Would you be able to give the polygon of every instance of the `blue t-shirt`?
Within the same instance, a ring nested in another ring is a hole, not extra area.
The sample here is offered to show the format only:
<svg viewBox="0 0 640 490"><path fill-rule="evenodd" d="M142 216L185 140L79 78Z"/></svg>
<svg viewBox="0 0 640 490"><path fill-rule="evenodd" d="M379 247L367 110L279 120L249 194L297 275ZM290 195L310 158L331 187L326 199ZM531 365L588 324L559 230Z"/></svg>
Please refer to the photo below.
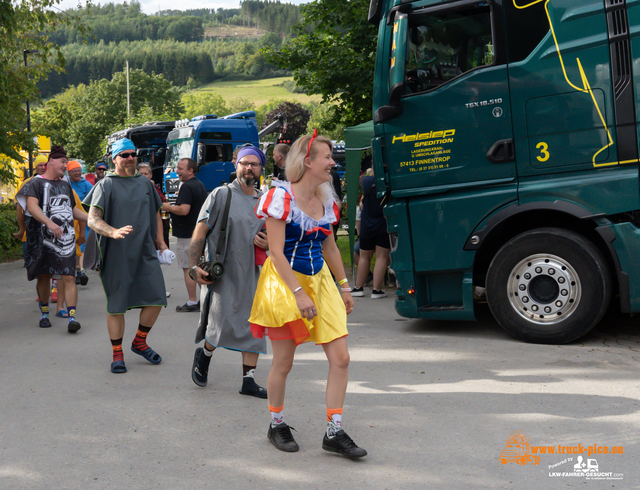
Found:
<svg viewBox="0 0 640 490"><path fill-rule="evenodd" d="M77 182L72 181L74 180L69 179L70 184L73 189L78 195L81 201L86 197L93 187L90 182L83 178Z"/></svg>

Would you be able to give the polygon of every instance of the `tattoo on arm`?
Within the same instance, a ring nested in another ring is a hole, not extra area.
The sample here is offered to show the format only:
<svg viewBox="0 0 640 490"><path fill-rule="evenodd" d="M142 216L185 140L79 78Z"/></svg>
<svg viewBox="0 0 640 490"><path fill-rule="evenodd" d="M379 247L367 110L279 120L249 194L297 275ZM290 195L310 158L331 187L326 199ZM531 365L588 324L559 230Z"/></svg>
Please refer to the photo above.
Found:
<svg viewBox="0 0 640 490"><path fill-rule="evenodd" d="M97 233L111 238L115 229L106 223L103 219L104 214L103 210L95 206L93 206L90 208L88 221L89 227Z"/></svg>
<svg viewBox="0 0 640 490"><path fill-rule="evenodd" d="M192 239L190 244L189 253L189 266L190 268L197 265L202 254L203 253L206 239L199 238L201 239Z"/></svg>

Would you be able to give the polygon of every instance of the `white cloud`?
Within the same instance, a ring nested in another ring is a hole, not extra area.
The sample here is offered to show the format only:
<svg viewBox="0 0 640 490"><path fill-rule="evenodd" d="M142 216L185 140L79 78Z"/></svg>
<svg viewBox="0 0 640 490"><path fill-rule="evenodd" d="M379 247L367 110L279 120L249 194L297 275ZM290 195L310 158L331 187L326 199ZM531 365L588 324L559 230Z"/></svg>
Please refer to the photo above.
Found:
<svg viewBox="0 0 640 490"><path fill-rule="evenodd" d="M181 0L178 5L174 0L140 0L143 12L147 14L153 14L161 10L183 10L208 8L215 9L222 8L226 9L239 8L240 0L216 0L212 1L206 0ZM63 9L76 8L79 4L83 5L84 2L77 0L62 0L56 8ZM281 3L292 3L297 5L309 2L311 0L288 0ZM93 3L104 5L110 3L124 3L121 1L110 2L97 0Z"/></svg>

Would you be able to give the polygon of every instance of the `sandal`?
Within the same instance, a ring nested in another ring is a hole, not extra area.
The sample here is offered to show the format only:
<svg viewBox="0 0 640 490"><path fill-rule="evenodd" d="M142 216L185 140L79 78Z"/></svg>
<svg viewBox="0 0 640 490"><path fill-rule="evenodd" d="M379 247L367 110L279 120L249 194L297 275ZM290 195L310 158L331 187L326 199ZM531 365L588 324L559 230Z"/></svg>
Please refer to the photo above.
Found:
<svg viewBox="0 0 640 490"><path fill-rule="evenodd" d="M136 349L132 344L131 348L132 352L133 352L143 357L147 360L153 364L158 364L162 362L162 357L149 347L143 351Z"/></svg>
<svg viewBox="0 0 640 490"><path fill-rule="evenodd" d="M111 367L111 372L117 374L122 373L126 373L127 369L125 364L123 360L118 360L120 361L116 361L112 362Z"/></svg>
<svg viewBox="0 0 640 490"><path fill-rule="evenodd" d="M62 309L56 313L56 316L62 318L68 318L68 314L66 310Z"/></svg>

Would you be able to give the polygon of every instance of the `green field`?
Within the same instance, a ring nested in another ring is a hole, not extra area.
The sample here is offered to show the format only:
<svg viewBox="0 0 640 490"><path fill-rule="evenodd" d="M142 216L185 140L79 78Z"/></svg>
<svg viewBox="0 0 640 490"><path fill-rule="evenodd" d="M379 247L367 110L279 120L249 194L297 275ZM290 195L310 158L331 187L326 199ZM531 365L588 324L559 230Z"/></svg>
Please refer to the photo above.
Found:
<svg viewBox="0 0 640 490"><path fill-rule="evenodd" d="M247 99L252 101L256 107L263 105L272 100L278 100L283 99L289 101L301 103L307 103L311 101L321 101L321 96L309 96L304 94L292 93L288 91L283 87L276 86L284 82L293 80L293 76L260 80L248 81L230 81L214 83L203 86L187 93L195 94L198 93L214 93L222 96L225 100L242 99Z"/></svg>

